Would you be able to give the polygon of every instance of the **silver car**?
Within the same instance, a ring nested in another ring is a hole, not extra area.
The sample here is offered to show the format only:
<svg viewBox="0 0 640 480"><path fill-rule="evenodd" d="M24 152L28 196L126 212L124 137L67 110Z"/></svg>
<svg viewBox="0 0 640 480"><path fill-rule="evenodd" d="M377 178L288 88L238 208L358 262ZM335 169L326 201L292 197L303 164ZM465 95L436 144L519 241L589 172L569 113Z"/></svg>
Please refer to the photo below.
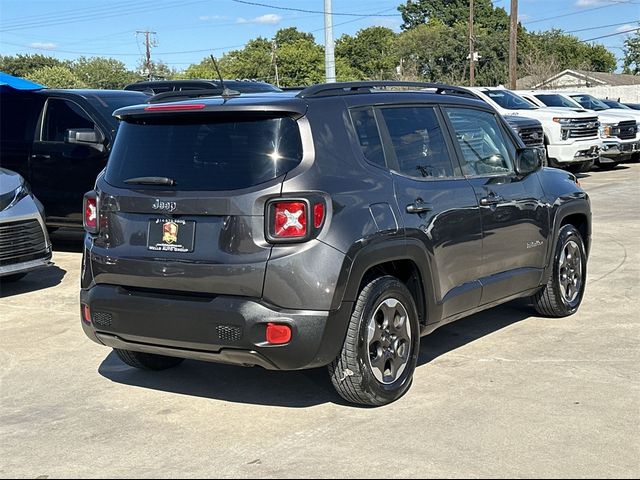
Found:
<svg viewBox="0 0 640 480"><path fill-rule="evenodd" d="M44 210L41 203L34 197L23 177L12 171L0 168L0 282L6 282L18 280L31 270L51 265L52 249L45 225L44 216Z"/></svg>

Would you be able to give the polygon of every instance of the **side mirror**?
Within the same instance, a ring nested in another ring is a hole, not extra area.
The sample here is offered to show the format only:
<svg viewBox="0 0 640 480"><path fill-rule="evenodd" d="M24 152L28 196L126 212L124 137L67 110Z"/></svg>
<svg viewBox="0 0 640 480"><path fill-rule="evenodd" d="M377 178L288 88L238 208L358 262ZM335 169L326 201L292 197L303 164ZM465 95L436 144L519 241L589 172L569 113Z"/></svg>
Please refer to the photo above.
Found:
<svg viewBox="0 0 640 480"><path fill-rule="evenodd" d="M541 149L537 148L525 148L518 151L516 159L516 172L521 175L526 175L534 172L538 170L542 167L544 158Z"/></svg>
<svg viewBox="0 0 640 480"><path fill-rule="evenodd" d="M100 152L104 151L104 136L96 129L80 128L78 129L67 129L65 136L65 143L75 144L88 146L94 148Z"/></svg>

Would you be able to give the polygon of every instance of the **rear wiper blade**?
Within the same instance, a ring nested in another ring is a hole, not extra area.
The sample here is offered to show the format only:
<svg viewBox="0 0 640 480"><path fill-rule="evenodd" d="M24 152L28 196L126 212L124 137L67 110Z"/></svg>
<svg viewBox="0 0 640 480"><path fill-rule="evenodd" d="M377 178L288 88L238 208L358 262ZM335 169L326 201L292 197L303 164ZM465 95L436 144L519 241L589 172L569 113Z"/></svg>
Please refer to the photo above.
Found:
<svg viewBox="0 0 640 480"><path fill-rule="evenodd" d="M161 177L149 176L147 177L137 177L128 179L123 182L129 184L152 185L159 185L176 186L176 180L166 177Z"/></svg>

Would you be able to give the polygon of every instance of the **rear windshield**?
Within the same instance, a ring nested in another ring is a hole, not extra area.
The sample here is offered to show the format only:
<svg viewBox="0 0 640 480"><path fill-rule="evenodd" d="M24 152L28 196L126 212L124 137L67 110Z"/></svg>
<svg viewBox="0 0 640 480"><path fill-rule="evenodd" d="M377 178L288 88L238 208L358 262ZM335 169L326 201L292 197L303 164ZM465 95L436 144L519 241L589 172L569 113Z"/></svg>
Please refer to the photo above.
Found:
<svg viewBox="0 0 640 480"><path fill-rule="evenodd" d="M143 177L166 177L175 181L175 190L232 190L250 187L276 178L295 168L302 160L302 146L297 123L291 118L242 119L218 121L191 114L189 117L155 118L152 123L147 120L136 123L128 121L121 124L108 164L105 179L111 185L128 188L127 179ZM139 188L159 188L149 186Z"/></svg>

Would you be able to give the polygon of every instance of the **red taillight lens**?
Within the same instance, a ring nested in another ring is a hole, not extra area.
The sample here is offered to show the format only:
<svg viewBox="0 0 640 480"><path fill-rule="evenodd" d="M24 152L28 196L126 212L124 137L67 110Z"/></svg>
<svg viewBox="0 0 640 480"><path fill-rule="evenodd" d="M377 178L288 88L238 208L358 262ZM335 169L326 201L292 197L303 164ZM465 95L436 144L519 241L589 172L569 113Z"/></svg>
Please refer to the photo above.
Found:
<svg viewBox="0 0 640 480"><path fill-rule="evenodd" d="M274 228L272 233L274 237L278 238L289 239L302 238L307 235L307 207L304 202L294 201L292 202L277 202L273 204L273 213L275 217L273 221Z"/></svg>
<svg viewBox="0 0 640 480"><path fill-rule="evenodd" d="M92 324L91 323L91 315L89 306L86 304L82 304L81 306L82 314L82 318L84 322L88 325Z"/></svg>
<svg viewBox="0 0 640 480"><path fill-rule="evenodd" d="M314 226L316 229L321 227L324 221L325 213L325 205L322 203L316 203L313 208L314 218Z"/></svg>
<svg viewBox="0 0 640 480"><path fill-rule="evenodd" d="M85 195L84 199L83 212L84 210L83 222L85 230L90 233L97 233L98 229L98 210L97 197L95 192L90 192Z"/></svg>
<svg viewBox="0 0 640 480"><path fill-rule="evenodd" d="M280 345L285 344L290 342L292 335L291 329L288 325L280 324L268 323L266 331L266 341L270 344L276 345Z"/></svg>

